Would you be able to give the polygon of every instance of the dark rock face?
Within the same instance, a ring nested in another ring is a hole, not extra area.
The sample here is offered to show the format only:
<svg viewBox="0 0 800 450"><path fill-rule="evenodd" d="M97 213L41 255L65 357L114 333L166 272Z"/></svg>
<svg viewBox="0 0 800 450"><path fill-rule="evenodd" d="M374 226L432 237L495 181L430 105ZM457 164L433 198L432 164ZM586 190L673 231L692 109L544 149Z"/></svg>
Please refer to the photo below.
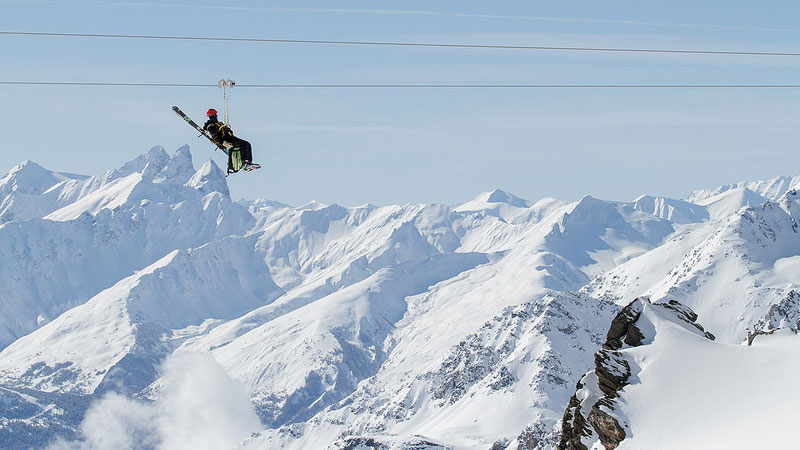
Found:
<svg viewBox="0 0 800 450"><path fill-rule="evenodd" d="M398 447L385 443L381 442L374 438L361 436L362 437L348 437L334 443L331 447L337 450L388 450L391 448L396 448L399 450L447 450L450 448L436 443L421 439L414 439L404 442ZM505 447L498 447L501 450Z"/></svg>
<svg viewBox="0 0 800 450"><path fill-rule="evenodd" d="M588 450L583 438L596 438L608 449L615 449L626 436L624 427L613 414L615 407L614 399L618 397L618 392L626 385L631 374L630 364L619 351L625 344L630 347L641 346L645 336L635 324L641 315L645 300L636 299L620 311L612 321L606 341L595 355L594 377L589 376L592 372L587 373L577 385L576 394L571 398L562 421L562 438L558 445L558 450ZM599 398L588 411L582 411L580 398L588 398L593 394Z"/></svg>
<svg viewBox="0 0 800 450"><path fill-rule="evenodd" d="M560 450L589 450L581 441L582 436L592 436L592 431L586 417L581 412L580 401L575 394L571 398L562 420L562 436L557 448ZM579 380L575 391L581 391L584 387Z"/></svg>
<svg viewBox="0 0 800 450"><path fill-rule="evenodd" d="M627 422L616 413L619 393L629 382L632 372L631 364L625 357L623 348L638 347L655 337L645 335L637 324L646 305L663 308L671 312L671 320L686 322L696 329L698 334L712 340L714 336L704 330L702 326L696 323L697 315L689 308L672 299L668 303L652 304L646 299L636 299L621 310L612 321L606 341L595 355L595 369L584 375L578 383L575 395L571 398L562 420L562 436L557 448L561 450L588 450L587 444L599 441L608 450L615 449L626 437Z"/></svg>
<svg viewBox="0 0 800 450"><path fill-rule="evenodd" d="M585 421L590 425L606 449L615 449L626 436L623 426L613 414L616 408L615 400L618 396L618 392L628 384L628 380L631 374L630 364L618 350L602 349L595 354L595 374L597 378L597 387L604 396L597 401L591 408ZM641 335L639 329L630 323L628 337L633 329Z"/></svg>
<svg viewBox="0 0 800 450"><path fill-rule="evenodd" d="M388 446L379 442L372 438L358 437L345 439L341 444L340 450L351 450L362 449L366 448L374 450L388 450Z"/></svg>
<svg viewBox="0 0 800 450"><path fill-rule="evenodd" d="M538 422L528 427L517 437L517 450L532 450L551 449L555 448L558 442L558 437L553 434L551 430L546 428L541 422Z"/></svg>
<svg viewBox="0 0 800 450"><path fill-rule="evenodd" d="M640 300L636 299L621 310L612 321L609 331L606 337L606 343L602 345L604 349L616 350L623 347L623 342L630 346L637 346L642 344L643 335L639 329L635 324L641 314L642 308L642 304Z"/></svg>
<svg viewBox="0 0 800 450"><path fill-rule="evenodd" d="M593 426L597 433L601 442L606 449L613 449L617 447L622 440L626 438L626 433L615 417L610 414L599 407L593 407L588 418L589 423ZM601 400L597 403L603 405L604 400ZM609 404L609 407L614 406Z"/></svg>
<svg viewBox="0 0 800 450"><path fill-rule="evenodd" d="M756 322L753 327L752 331L748 332L748 345L751 345L755 338L760 335L770 334L779 329L788 328L796 333L800 330L800 292L791 289L779 302L771 306L767 314Z"/></svg>
<svg viewBox="0 0 800 450"><path fill-rule="evenodd" d="M502 439L504 440L499 440L494 443L490 449L491 450L504 450L508 448L509 442L507 439Z"/></svg>
<svg viewBox="0 0 800 450"><path fill-rule="evenodd" d="M577 394L571 398L562 422L562 438L558 448L562 450L587 450L586 445L582 443L582 438L596 434L606 448L615 448L625 436L625 432L616 419L601 407L614 411L613 403L607 400L618 397L617 392L627 385L631 372L630 366L619 351L625 344L632 347L641 345L645 336L636 325L643 308L643 301L637 299L622 309L612 321L606 337L606 341L595 355L595 364L596 386L604 396L593 405L589 411L582 411ZM586 388L579 382L577 388L578 392Z"/></svg>
<svg viewBox="0 0 800 450"><path fill-rule="evenodd" d="M627 385L627 381L631 373L629 364L620 353L616 351L602 349L595 354L595 372L598 378L598 386L608 399L617 397L617 392Z"/></svg>
<svg viewBox="0 0 800 450"><path fill-rule="evenodd" d="M400 450L450 450L450 447L435 443L424 440L416 439L406 442L404 442L400 448Z"/></svg>
<svg viewBox="0 0 800 450"><path fill-rule="evenodd" d="M705 330L700 324L696 323L698 316L689 308L674 300L670 300L666 303L657 303L656 305L670 310L674 312L677 318L695 327L707 338L711 340L715 340L715 336Z"/></svg>

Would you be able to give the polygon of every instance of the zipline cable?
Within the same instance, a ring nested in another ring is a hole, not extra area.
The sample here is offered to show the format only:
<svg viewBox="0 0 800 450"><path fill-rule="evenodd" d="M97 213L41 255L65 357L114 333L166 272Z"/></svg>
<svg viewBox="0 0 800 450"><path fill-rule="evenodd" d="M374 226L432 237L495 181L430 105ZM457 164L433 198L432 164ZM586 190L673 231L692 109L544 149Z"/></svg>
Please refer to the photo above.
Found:
<svg viewBox="0 0 800 450"><path fill-rule="evenodd" d="M703 50L681 49L629 48L598 47L522 45L449 43L415 42L369 41L281 39L195 36L116 34L62 33L46 32L0 31L0 35L17 36L62 37L93 38L199 41L236 42L290 44L338 45L363 46L427 47L440 48L514 50L602 52L621 53L687 54L700 55L774 56L788 56L795 57L800 56L800 52L747 51Z"/></svg>
<svg viewBox="0 0 800 450"><path fill-rule="evenodd" d="M217 87L217 84L196 84L174 83L152 83L112 82L94 82L72 81L59 82L49 81L0 81L0 85L17 85L40 86L92 86L115 87Z"/></svg>
<svg viewBox="0 0 800 450"><path fill-rule="evenodd" d="M800 88L800 84L327 84L323 83L315 84L274 84L236 84L236 88L289 89L796 89ZM74 81L55 82L51 81L0 81L0 85L33 86L77 86L100 87L160 87L193 88L219 87L219 84L198 84L143 82L96 82Z"/></svg>
<svg viewBox="0 0 800 450"><path fill-rule="evenodd" d="M611 84L606 85L600 84L242 84L236 86L248 88L329 88L354 89L365 88L404 89L638 89L745 89L772 89L776 88L789 89L800 88L800 85L721 85L699 84L692 85L662 84L643 85Z"/></svg>

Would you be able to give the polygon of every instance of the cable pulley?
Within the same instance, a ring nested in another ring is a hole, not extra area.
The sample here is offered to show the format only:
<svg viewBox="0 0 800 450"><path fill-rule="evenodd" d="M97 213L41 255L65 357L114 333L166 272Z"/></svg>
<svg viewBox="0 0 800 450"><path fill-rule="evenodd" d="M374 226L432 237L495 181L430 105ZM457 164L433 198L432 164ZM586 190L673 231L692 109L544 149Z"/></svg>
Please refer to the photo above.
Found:
<svg viewBox="0 0 800 450"><path fill-rule="evenodd" d="M220 79L218 82L218 86L223 89L223 121L226 125L230 125L229 116L229 108L228 103L227 88L232 88L235 86L235 82L230 79Z"/></svg>

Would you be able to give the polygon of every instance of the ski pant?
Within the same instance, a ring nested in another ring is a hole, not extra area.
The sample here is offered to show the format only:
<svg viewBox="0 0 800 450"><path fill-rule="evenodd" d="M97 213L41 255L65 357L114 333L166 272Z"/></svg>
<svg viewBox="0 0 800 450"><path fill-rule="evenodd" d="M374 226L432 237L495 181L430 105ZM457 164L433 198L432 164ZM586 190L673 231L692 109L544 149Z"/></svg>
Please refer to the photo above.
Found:
<svg viewBox="0 0 800 450"><path fill-rule="evenodd" d="M252 162L252 148L249 142L234 136L232 136L227 138L223 141L223 145L226 149L226 153L229 153L229 149L239 149L241 153L242 161L248 163Z"/></svg>

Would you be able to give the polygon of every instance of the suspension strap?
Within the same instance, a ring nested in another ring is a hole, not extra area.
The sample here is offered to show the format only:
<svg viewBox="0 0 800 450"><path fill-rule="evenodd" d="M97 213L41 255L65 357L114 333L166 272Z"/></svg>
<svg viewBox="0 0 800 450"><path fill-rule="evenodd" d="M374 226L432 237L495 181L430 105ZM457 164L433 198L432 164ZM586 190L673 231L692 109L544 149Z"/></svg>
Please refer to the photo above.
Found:
<svg viewBox="0 0 800 450"><path fill-rule="evenodd" d="M220 79L218 82L218 86L223 89L223 121L226 125L230 125L229 118L229 108L228 103L227 88L233 88L235 85L235 81L231 80Z"/></svg>

